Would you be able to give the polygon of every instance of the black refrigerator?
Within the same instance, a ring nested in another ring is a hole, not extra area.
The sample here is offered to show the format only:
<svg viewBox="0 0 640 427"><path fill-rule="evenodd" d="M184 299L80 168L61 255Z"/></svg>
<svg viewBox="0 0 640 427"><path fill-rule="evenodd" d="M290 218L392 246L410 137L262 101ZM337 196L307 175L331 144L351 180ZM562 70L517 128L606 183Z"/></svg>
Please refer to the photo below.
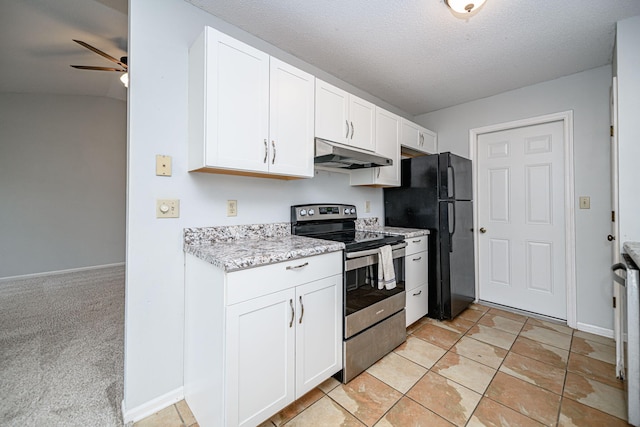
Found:
<svg viewBox="0 0 640 427"><path fill-rule="evenodd" d="M390 226L414 228L424 228L430 230L428 250L428 316L438 319L452 319L464 310L475 298L474 237L473 228L472 165L470 160L450 153L443 153L401 160L401 187L384 189L385 225Z"/></svg>

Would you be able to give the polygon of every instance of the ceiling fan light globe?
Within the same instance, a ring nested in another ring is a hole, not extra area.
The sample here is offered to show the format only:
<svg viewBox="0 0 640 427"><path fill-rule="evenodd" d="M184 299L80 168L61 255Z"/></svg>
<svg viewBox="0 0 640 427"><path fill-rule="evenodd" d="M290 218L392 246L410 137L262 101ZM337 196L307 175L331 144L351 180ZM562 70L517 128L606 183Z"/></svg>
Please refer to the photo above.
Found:
<svg viewBox="0 0 640 427"><path fill-rule="evenodd" d="M461 14L470 13L478 9L484 4L486 0L445 0L446 4L455 12Z"/></svg>

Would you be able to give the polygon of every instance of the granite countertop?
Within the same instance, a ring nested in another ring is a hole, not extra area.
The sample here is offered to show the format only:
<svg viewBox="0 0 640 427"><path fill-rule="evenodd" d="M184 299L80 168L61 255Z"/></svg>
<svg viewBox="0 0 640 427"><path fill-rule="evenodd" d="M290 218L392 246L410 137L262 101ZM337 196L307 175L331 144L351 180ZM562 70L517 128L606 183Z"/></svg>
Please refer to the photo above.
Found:
<svg viewBox="0 0 640 427"><path fill-rule="evenodd" d="M426 229L392 227L380 225L378 218L367 218L356 220L356 228L361 231L373 231L390 235L401 235L407 238L413 238L430 234L430 230Z"/></svg>
<svg viewBox="0 0 640 427"><path fill-rule="evenodd" d="M623 246L624 251L629 255L636 264L636 265L640 266L640 242L625 242Z"/></svg>
<svg viewBox="0 0 640 427"><path fill-rule="evenodd" d="M184 236L184 252L191 254L227 272L250 268L332 252L344 250L344 244L342 243L291 235L286 224L264 224L259 225L220 227L212 227L193 229L185 229Z"/></svg>

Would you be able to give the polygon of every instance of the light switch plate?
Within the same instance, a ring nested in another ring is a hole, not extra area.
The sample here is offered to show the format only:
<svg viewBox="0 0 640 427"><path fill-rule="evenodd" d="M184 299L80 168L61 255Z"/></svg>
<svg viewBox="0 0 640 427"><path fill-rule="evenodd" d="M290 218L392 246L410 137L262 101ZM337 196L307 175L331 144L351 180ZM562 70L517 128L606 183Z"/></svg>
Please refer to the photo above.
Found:
<svg viewBox="0 0 640 427"><path fill-rule="evenodd" d="M176 199L158 199L156 202L156 218L178 218L180 211L180 201Z"/></svg>
<svg viewBox="0 0 640 427"><path fill-rule="evenodd" d="M171 156L163 155L156 155L156 176L172 176L172 160Z"/></svg>
<svg viewBox="0 0 640 427"><path fill-rule="evenodd" d="M579 203L580 209L590 209L590 197L588 196L581 196L579 199Z"/></svg>
<svg viewBox="0 0 640 427"><path fill-rule="evenodd" d="M371 209L371 206L370 201L365 201L365 213L370 213Z"/></svg>
<svg viewBox="0 0 640 427"><path fill-rule="evenodd" d="M237 216L237 200L228 200L227 203L227 216L229 217L233 217Z"/></svg>

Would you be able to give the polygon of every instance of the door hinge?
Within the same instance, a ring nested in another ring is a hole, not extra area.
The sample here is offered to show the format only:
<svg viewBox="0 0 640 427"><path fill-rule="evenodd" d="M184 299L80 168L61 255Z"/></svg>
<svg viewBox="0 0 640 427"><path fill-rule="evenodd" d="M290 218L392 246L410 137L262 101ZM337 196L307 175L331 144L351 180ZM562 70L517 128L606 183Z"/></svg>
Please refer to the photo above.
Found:
<svg viewBox="0 0 640 427"><path fill-rule="evenodd" d="M616 298L614 295L613 300L613 308L616 308Z"/></svg>
<svg viewBox="0 0 640 427"><path fill-rule="evenodd" d="M614 127L612 124L610 127L610 136L613 137L614 135Z"/></svg>
<svg viewBox="0 0 640 427"><path fill-rule="evenodd" d="M611 211L611 221L614 222L615 222L615 211Z"/></svg>

